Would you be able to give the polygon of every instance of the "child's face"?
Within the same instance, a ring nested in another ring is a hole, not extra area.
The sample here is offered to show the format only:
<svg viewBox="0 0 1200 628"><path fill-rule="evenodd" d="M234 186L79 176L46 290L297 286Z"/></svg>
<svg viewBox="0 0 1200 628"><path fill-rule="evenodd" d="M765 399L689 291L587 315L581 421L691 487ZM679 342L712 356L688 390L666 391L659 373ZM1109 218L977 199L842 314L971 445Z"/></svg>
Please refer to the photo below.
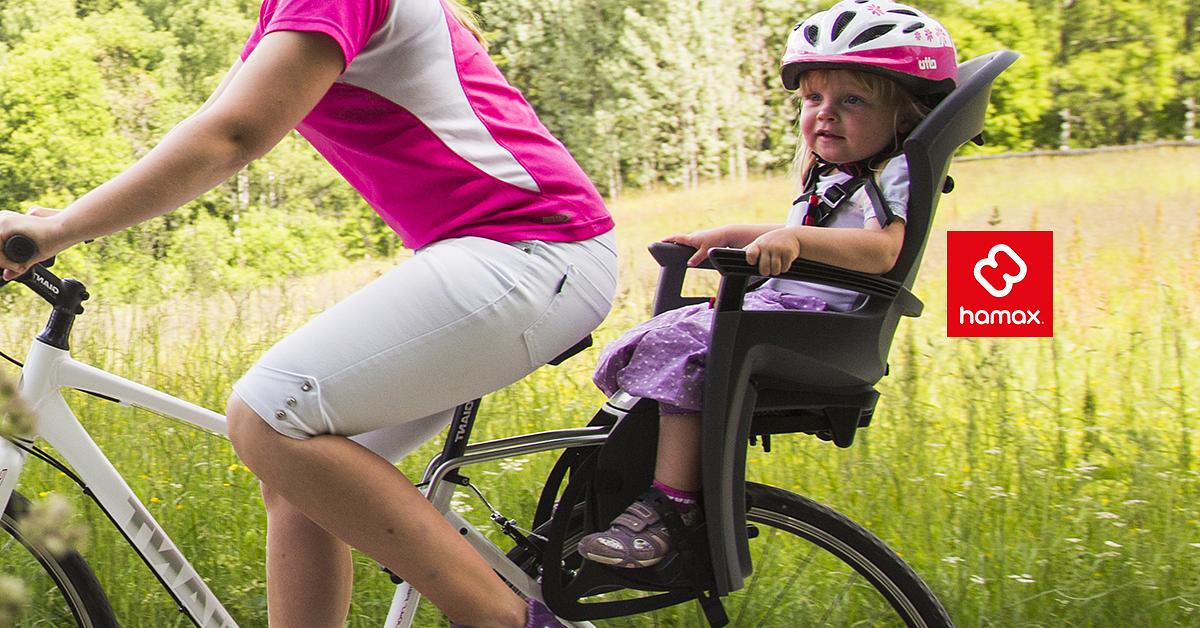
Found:
<svg viewBox="0 0 1200 628"><path fill-rule="evenodd" d="M867 92L846 71L829 71L802 82L801 91L802 108L800 121L801 133L808 147L826 161L840 164L854 162L869 158L891 146L895 139L897 118L894 106Z"/></svg>

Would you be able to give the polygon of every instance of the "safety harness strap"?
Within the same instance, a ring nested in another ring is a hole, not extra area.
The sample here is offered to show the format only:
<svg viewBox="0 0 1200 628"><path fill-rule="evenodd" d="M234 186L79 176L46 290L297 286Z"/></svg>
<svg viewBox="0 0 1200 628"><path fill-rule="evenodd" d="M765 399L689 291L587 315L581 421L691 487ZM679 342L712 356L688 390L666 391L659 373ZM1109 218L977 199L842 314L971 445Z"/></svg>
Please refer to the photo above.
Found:
<svg viewBox="0 0 1200 628"><path fill-rule="evenodd" d="M884 199L871 169L865 164L859 163L841 167L818 158L817 162L810 168L806 176L802 195L794 201L794 205L803 202L807 204L806 212L802 225L825 227L836 212L860 189L865 186L867 194L877 216L885 227L897 218ZM819 179L837 169L844 171L851 175L850 180L829 186L821 195L817 191Z"/></svg>

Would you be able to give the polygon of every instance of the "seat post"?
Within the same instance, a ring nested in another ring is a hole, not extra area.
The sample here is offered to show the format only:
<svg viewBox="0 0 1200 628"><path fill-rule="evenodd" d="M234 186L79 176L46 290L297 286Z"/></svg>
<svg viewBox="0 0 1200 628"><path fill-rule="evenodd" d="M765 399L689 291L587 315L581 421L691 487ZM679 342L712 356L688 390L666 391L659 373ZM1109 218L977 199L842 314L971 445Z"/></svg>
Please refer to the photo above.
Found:
<svg viewBox="0 0 1200 628"><path fill-rule="evenodd" d="M447 436L441 456L442 461L448 460L462 456L465 452L481 401L481 397L477 399L461 404L455 408L454 414L449 426ZM462 484L467 480L459 474L457 470L453 470L444 478L449 481Z"/></svg>

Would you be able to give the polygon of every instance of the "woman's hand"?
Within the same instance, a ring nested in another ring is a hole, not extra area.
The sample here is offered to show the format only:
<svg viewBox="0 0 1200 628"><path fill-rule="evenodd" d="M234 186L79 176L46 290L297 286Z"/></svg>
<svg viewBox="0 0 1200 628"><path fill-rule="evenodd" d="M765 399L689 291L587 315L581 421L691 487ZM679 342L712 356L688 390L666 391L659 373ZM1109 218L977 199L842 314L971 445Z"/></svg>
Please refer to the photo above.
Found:
<svg viewBox="0 0 1200 628"><path fill-rule="evenodd" d="M10 211L0 211L0 266L3 270L3 280L12 280L26 272L33 265L54 255L72 243L64 240L57 216L61 210L32 206L26 215ZM3 255L3 245L12 235L23 235L31 239L37 246L37 252L34 257L22 263L15 263Z"/></svg>
<svg viewBox="0 0 1200 628"><path fill-rule="evenodd" d="M696 266L707 258L710 249L717 247L727 247L740 248L745 246L761 235L779 227L776 225L726 225L720 227L671 236L662 240L666 242L694 247L698 251L686 262L690 266Z"/></svg>
<svg viewBox="0 0 1200 628"><path fill-rule="evenodd" d="M800 255L800 242L795 228L784 227L767 232L755 239L746 249L747 262L751 264L757 264L760 273L765 276L774 276L786 271Z"/></svg>
<svg viewBox="0 0 1200 628"><path fill-rule="evenodd" d="M710 248L728 246L728 225L711 229L696 231L689 234L678 234L663 239L664 242L672 243L694 247L698 250L687 262L688 266L696 266L707 258Z"/></svg>

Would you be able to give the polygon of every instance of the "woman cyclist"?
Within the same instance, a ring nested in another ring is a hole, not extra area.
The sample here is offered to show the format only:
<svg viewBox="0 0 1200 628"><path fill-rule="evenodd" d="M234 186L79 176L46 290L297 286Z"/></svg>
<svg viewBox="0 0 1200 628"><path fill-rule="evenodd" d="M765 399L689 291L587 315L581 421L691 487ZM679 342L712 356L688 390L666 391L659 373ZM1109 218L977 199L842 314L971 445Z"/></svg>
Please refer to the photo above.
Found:
<svg viewBox="0 0 1200 628"><path fill-rule="evenodd" d="M271 626L342 626L348 612L352 574L349 547L354 546L412 584L458 624L473 626L558 626L540 603L519 599L391 463L444 427L454 406L516 381L580 340L606 316L616 286L612 219L584 173L492 63L469 20L455 4L433 0L264 0L256 26L237 61L208 101L130 168L59 211L36 208L27 215L0 211L0 241L20 232L36 241L39 253L27 264L0 259L8 279L75 243L108 234L175 209L224 181L296 129L347 179L416 253L412 259L321 314L271 348L235 385L227 407L230 437L239 456L261 480L268 517L267 550L268 613Z"/></svg>

